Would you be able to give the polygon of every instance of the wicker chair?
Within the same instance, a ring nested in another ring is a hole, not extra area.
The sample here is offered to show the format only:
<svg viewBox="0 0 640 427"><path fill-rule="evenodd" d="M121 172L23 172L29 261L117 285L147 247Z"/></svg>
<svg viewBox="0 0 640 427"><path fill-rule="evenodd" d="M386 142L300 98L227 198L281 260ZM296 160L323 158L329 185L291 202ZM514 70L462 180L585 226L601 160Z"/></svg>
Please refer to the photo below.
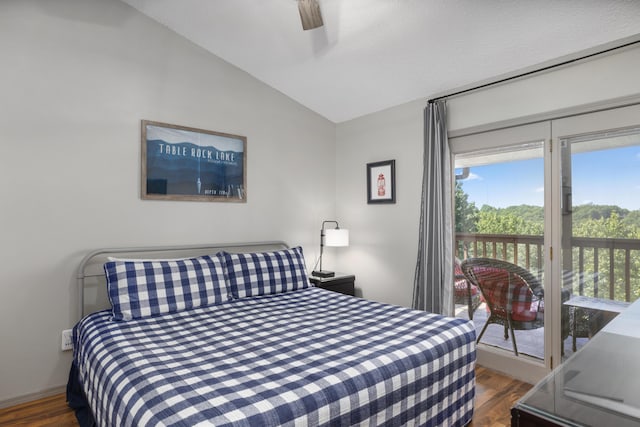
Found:
<svg viewBox="0 0 640 427"><path fill-rule="evenodd" d="M455 258L454 285L454 304L468 305L468 311L469 319L473 321L473 315L483 300L482 296L477 286L474 285L466 279L462 271L460 259Z"/></svg>
<svg viewBox="0 0 640 427"><path fill-rule="evenodd" d="M601 311L586 309L587 308L570 307L569 314L570 334L572 337L572 348L573 352L577 352L577 344L576 340L581 337L590 339L602 326L604 322L602 313Z"/></svg>
<svg viewBox="0 0 640 427"><path fill-rule="evenodd" d="M504 338L508 339L510 330L515 355L518 356L518 352L514 330L527 330L536 329L544 326L544 290L538 279L530 272L523 268L505 261L487 258L472 258L462 262L461 267L464 275L471 283L479 288L488 307L490 313L487 321L477 339L478 343L489 324L494 323L504 325ZM568 335L568 328L563 328L563 337Z"/></svg>

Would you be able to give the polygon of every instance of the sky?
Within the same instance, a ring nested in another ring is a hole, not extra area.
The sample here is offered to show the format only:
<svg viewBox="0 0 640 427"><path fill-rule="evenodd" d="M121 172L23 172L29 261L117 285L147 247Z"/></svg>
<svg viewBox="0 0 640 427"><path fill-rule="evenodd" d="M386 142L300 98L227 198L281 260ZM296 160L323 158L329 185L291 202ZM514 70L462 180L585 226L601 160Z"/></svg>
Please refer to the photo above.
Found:
<svg viewBox="0 0 640 427"><path fill-rule="evenodd" d="M607 205L614 205L631 210L640 210L640 144L634 146L572 154L572 185L573 205L576 206L589 203ZM469 202L475 202L477 209L486 204L498 208L524 204L543 206L544 198L544 181L543 158L538 159L524 160L483 166L471 167L469 178L463 180L462 188L469 195Z"/></svg>

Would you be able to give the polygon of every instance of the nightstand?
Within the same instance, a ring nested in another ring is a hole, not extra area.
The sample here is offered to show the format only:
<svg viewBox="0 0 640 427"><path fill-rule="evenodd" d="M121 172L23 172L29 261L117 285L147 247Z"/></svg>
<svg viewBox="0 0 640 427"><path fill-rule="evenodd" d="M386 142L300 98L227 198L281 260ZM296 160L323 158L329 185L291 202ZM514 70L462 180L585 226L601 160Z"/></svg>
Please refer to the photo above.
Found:
<svg viewBox="0 0 640 427"><path fill-rule="evenodd" d="M316 287L348 295L355 296L355 288L354 284L355 280L355 276L336 272L334 277L323 277L309 276L309 279Z"/></svg>

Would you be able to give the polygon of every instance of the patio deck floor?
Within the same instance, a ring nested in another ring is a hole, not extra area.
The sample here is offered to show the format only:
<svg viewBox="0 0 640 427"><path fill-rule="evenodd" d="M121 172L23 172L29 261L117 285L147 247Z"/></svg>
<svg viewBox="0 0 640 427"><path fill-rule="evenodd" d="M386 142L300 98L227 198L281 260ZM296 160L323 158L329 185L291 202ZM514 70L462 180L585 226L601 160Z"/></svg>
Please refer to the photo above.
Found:
<svg viewBox="0 0 640 427"><path fill-rule="evenodd" d="M532 330L515 330L515 335L519 353L528 355L543 360L543 352L544 327ZM506 340L504 338L504 329L502 325L496 324L490 324L484 334L480 343L503 349L513 353L513 347L511 337ZM482 303L474 313L473 319L478 337L488 317L488 313L485 303ZM456 317L468 319L468 309L467 305L456 305L455 308ZM564 356L563 360L573 354L572 347L572 338L570 335L564 342ZM589 340L586 338L578 338L576 342L578 350Z"/></svg>

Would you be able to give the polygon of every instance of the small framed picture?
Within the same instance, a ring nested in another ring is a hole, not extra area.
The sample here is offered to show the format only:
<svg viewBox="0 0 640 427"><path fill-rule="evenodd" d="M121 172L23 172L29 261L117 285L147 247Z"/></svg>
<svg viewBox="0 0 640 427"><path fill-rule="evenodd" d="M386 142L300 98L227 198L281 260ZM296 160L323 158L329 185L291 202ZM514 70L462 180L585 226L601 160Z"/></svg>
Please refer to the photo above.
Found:
<svg viewBox="0 0 640 427"><path fill-rule="evenodd" d="M246 202L247 196L246 174L247 144L246 137L201 129L143 120L142 125L142 179L141 186L143 199L186 201Z"/></svg>
<svg viewBox="0 0 640 427"><path fill-rule="evenodd" d="M395 160L388 160L367 164L367 204L392 203L396 203L395 178Z"/></svg>

